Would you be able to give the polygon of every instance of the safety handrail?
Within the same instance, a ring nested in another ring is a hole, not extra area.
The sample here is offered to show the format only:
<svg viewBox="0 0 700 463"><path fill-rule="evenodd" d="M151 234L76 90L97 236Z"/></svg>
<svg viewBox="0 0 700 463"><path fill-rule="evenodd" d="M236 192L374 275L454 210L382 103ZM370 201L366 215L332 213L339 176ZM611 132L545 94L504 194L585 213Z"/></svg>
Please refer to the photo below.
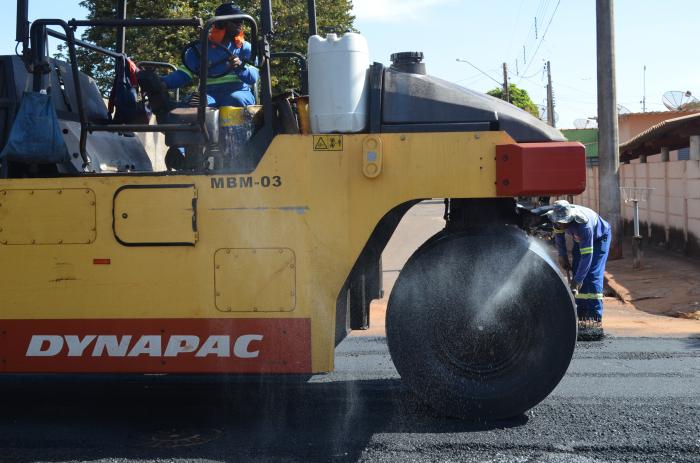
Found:
<svg viewBox="0 0 700 463"><path fill-rule="evenodd" d="M307 60L306 56L298 52L285 51L287 52L275 52L270 54L270 58L272 59L289 58L297 60L300 68L301 90L302 95L308 95L308 71Z"/></svg>

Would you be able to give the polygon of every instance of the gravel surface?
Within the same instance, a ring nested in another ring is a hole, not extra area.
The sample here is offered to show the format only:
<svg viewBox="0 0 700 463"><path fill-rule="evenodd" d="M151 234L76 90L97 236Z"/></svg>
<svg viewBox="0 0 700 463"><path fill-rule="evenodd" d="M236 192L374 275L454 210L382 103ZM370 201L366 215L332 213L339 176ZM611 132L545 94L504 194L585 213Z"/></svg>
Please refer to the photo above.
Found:
<svg viewBox="0 0 700 463"><path fill-rule="evenodd" d="M439 417L417 401L402 384L391 363L383 337L349 337L338 348L335 374L313 376L306 385L296 381L262 384L228 381L217 384L165 383L158 376L143 382L116 385L108 382L77 386L58 384L3 386L0 418L0 462L69 461L130 462L346 461L411 462L700 462L700 339L618 338L578 345L570 371L549 398L526 414L507 421L477 423Z"/></svg>

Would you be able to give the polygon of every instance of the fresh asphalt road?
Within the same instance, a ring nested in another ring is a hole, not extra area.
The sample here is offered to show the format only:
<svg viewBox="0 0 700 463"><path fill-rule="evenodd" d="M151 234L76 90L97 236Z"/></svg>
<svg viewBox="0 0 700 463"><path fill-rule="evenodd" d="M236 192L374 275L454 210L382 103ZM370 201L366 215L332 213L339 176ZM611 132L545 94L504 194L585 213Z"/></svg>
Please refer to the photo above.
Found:
<svg viewBox="0 0 700 463"><path fill-rule="evenodd" d="M578 344L569 372L550 397L523 416L499 422L471 422L435 416L405 389L391 363L384 336L351 336L338 347L336 372L312 377L307 383L191 385L177 384L163 385L155 378L148 386L95 384L74 389L71 385L3 389L0 417L0 462L70 461L142 462L147 461L352 461L597 462L700 462L700 339L609 338L601 342Z"/></svg>

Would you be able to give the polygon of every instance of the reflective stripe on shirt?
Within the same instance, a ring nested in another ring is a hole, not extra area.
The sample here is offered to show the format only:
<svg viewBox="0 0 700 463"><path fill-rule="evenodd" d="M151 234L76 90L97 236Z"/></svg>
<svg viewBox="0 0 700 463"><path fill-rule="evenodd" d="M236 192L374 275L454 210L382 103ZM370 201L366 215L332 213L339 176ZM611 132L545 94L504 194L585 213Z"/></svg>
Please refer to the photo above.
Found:
<svg viewBox="0 0 700 463"><path fill-rule="evenodd" d="M602 300L604 296L603 293L579 293L575 295L576 300L577 299L587 299L598 300Z"/></svg>

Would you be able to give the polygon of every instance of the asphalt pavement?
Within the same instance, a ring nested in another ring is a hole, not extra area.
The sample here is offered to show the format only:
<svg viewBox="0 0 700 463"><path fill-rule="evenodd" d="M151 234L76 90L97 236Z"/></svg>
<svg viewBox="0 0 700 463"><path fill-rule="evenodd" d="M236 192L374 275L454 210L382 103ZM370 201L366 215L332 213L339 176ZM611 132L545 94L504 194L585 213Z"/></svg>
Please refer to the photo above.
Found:
<svg viewBox="0 0 700 463"><path fill-rule="evenodd" d="M523 415L506 421L472 422L436 416L404 387L392 365L383 336L351 336L338 347L335 373L315 376L305 381L268 384L225 382L215 385L175 383L163 384L158 376L150 379L149 384L115 384L28 386L3 390L0 417L0 462L68 461L133 462L345 461L416 462L440 461L491 462L700 462L700 339L617 338L578 345L568 373L552 394L543 402Z"/></svg>

